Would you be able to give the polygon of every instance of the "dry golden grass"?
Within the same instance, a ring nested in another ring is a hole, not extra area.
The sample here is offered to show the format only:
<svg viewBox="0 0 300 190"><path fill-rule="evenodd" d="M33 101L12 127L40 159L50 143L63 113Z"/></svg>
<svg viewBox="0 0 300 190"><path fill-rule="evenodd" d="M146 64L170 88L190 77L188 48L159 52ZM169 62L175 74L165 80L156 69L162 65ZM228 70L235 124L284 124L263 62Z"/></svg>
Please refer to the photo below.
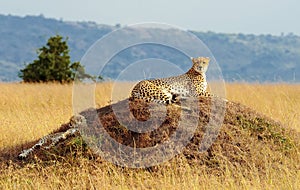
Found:
<svg viewBox="0 0 300 190"><path fill-rule="evenodd" d="M3 84L0 84L1 93L0 96L1 101L0 104L0 149L4 147L11 146L35 139L37 139L49 133L53 130L57 128L62 124L68 122L73 113L72 104L72 93L73 87L72 85L52 84L53 83L45 84ZM112 83L101 83L101 85L97 85L96 92L96 106L103 106L108 105L111 99L110 91L114 88ZM127 96L120 93L119 100Z"/></svg>
<svg viewBox="0 0 300 190"><path fill-rule="evenodd" d="M225 166L226 171L224 176L211 175L201 166L194 168L188 165L184 160L174 160L166 166L162 166L158 172L150 172L146 170L134 170L118 168L109 163L105 164L96 162L92 166L87 158L79 158L73 161L59 162L47 166L43 163L35 162L24 167L7 164L6 168L1 166L0 177L0 189L300 189L300 172L294 171L283 165L280 171L274 169L268 159L272 158L272 150L264 150L271 156L264 159L268 169L262 178L259 171L254 165L249 176L244 177L239 171L234 172ZM72 114L72 85L50 84L0 84L0 150L6 147L14 146L43 136L67 122ZM289 127L300 131L299 111L300 103L300 85L275 84L269 85L247 84L230 84L226 86L228 99L247 105L283 123ZM103 83L96 86L96 103L99 107L109 104L112 98L109 92L113 87L113 83ZM113 97L113 101L127 97L128 92L116 92L117 96ZM129 84L124 83L122 86L129 88Z"/></svg>
<svg viewBox="0 0 300 190"><path fill-rule="evenodd" d="M72 113L72 89L70 85L46 84L48 85L38 84L33 85L29 84L0 84L1 91L0 98L1 99L0 106L0 147L12 146L27 141L38 138L52 131L54 127L68 121L69 117Z"/></svg>
<svg viewBox="0 0 300 190"><path fill-rule="evenodd" d="M256 110L270 117L275 120L279 121L291 128L293 128L300 131L300 114L299 110L300 106L300 85L290 84L266 84L262 85L258 84L230 84L226 86L227 92L227 98L230 100L242 103L242 104L247 105Z"/></svg>

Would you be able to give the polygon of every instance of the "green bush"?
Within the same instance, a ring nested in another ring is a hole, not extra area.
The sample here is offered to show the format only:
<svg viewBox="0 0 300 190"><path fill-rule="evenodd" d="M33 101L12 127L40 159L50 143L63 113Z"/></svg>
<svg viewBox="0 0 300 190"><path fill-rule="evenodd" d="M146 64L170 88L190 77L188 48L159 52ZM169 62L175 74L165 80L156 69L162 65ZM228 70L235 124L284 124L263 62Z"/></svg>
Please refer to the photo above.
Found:
<svg viewBox="0 0 300 190"><path fill-rule="evenodd" d="M78 76L85 77L93 78L85 73L83 66L78 62L71 63L69 53L69 49L66 41L61 36L57 35L49 38L47 44L38 50L38 58L31 63L27 65L24 69L20 70L19 77L23 79L24 82L70 82L74 80L76 73L78 73Z"/></svg>

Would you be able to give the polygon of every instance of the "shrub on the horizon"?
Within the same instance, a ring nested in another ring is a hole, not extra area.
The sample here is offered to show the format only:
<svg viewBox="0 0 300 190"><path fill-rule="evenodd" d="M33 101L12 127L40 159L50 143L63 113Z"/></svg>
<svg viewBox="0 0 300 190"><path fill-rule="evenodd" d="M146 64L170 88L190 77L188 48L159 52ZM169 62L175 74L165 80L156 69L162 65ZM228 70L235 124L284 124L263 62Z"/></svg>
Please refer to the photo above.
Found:
<svg viewBox="0 0 300 190"><path fill-rule="evenodd" d="M61 82L61 83L73 81L75 78L76 73L78 78L95 78L85 73L83 66L78 62L71 63L69 53L69 48L67 44L67 40L63 40L63 37L57 35L49 38L47 44L38 50L38 58L31 63L25 66L25 68L20 70L19 77L23 79L24 82Z"/></svg>

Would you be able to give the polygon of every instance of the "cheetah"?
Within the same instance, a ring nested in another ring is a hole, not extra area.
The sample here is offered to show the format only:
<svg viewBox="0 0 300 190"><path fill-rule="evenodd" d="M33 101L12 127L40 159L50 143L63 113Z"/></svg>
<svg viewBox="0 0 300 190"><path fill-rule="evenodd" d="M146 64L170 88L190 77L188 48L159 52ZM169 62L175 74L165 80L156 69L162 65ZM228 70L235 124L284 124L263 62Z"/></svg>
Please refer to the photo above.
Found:
<svg viewBox="0 0 300 190"><path fill-rule="evenodd" d="M206 71L207 71L210 59L209 57L199 57L197 58L191 58L193 65L190 70L189 70L184 74L167 78L156 79L152 80L144 80L135 85L130 95L130 100L138 99L142 99L148 102L153 102L160 103L168 105L168 104L177 103L179 100L179 98L192 97L197 97L201 96L208 97L212 96L207 90Z"/></svg>

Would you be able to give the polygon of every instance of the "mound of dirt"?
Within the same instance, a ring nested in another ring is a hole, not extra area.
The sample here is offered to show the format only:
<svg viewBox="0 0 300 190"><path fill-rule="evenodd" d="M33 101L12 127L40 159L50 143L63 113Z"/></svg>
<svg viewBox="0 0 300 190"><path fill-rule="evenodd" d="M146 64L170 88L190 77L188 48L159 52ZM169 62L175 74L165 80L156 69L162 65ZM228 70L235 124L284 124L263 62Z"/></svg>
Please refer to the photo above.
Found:
<svg viewBox="0 0 300 190"><path fill-rule="evenodd" d="M80 114L85 117L87 123L80 130L84 137L76 135L60 142L50 150L38 149L26 159L25 163L34 158L46 161L80 155L91 159L98 157L109 158L112 162L117 162L121 159L135 167L142 167L141 163L151 167L155 161L151 155L151 149L138 155L126 154L120 154L120 146L124 145L134 150L157 147L163 144L163 149L159 149L155 158L164 159L164 156L169 155L175 159L185 159L190 165L205 166L218 174L223 173L228 166L246 172L253 167L257 168L262 171L266 170L266 158L273 167L280 167L278 163L285 164L290 155L299 154L299 134L286 128L279 123L249 108L238 103L215 100L208 98L199 98L199 100L181 100L188 101L192 105L199 105L188 108L183 108L173 105L169 106L155 105L136 100L132 101L125 100L96 110L86 110ZM30 148L36 141L10 150L2 151L2 161L10 159L15 161L22 148ZM225 109L224 121L220 116L213 118L212 101L215 101L216 109ZM223 123L220 128L209 124L211 119ZM53 133L66 131L70 125L65 124ZM176 144L185 144L181 148L177 149ZM99 155L95 147L102 149ZM109 135L114 142L107 140ZM129 129L124 126L129 126L133 127ZM103 136L105 132L108 136Z"/></svg>

